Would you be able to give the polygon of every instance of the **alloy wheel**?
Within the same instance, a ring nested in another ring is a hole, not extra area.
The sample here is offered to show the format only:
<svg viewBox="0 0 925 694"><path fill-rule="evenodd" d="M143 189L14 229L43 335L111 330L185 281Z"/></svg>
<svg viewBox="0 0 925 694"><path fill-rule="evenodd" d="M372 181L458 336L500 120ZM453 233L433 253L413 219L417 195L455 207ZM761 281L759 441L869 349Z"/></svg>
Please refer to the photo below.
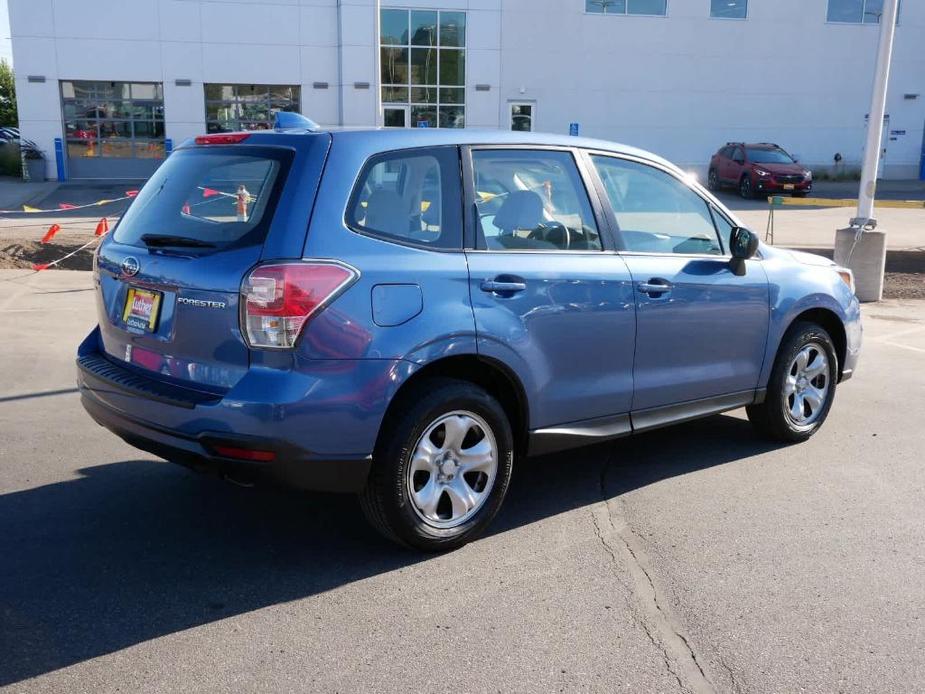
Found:
<svg viewBox="0 0 925 694"><path fill-rule="evenodd" d="M412 507L417 515L426 523L436 528L447 529L458 527L473 517L490 497L498 470L498 447L494 433L482 417L470 411L455 411L441 416L428 426L416 444L408 467L407 485Z"/></svg>
<svg viewBox="0 0 925 694"><path fill-rule="evenodd" d="M819 343L810 342L801 349L792 362L784 383L784 405L788 418L795 427L805 430L813 426L823 413L830 389L831 381L830 366L825 349Z"/></svg>

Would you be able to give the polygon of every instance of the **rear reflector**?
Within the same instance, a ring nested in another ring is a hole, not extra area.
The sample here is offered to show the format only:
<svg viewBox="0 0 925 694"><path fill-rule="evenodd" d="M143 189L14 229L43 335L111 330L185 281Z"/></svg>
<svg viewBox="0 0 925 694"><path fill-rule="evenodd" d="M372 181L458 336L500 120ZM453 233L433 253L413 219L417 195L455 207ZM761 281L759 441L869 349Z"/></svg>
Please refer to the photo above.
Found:
<svg viewBox="0 0 925 694"><path fill-rule="evenodd" d="M255 268L245 280L242 289L242 331L246 336L249 345L253 347L283 349L292 348L309 319L320 311L357 279L359 273L351 267L332 261L309 261L293 263L265 265Z"/></svg>
<svg viewBox="0 0 925 694"><path fill-rule="evenodd" d="M272 451L258 450L227 446L212 446L214 452L223 457L259 462L270 462L276 459L276 453Z"/></svg>
<svg viewBox="0 0 925 694"><path fill-rule="evenodd" d="M250 137L250 133L229 133L225 134L218 134L199 136L195 137L195 143L199 145L220 145L240 143Z"/></svg>

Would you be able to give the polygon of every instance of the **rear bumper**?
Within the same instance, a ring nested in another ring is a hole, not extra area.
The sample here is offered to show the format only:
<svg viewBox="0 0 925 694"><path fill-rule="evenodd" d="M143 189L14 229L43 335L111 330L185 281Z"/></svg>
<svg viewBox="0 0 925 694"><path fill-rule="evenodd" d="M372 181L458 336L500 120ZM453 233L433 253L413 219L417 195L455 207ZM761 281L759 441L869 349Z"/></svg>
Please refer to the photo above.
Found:
<svg viewBox="0 0 925 694"><path fill-rule="evenodd" d="M95 397L91 388L81 384L81 401L85 409L93 419L131 445L166 460L200 472L213 474L241 483L276 483L309 490L345 493L359 492L364 488L371 464L371 457L319 458L295 446L264 438L205 431L194 438L134 420L110 408ZM247 461L224 457L214 452L216 446L229 446L276 453L272 462Z"/></svg>
<svg viewBox="0 0 925 694"><path fill-rule="evenodd" d="M275 368L254 366L230 390L221 393L203 392L178 385L101 353L97 329L81 344L77 361L77 379L83 406L94 420L130 444L174 463L248 482L267 479L296 487L320 491L357 492L364 488L371 463L371 455L387 407L401 383L416 367L400 360L295 360ZM228 447L263 452L258 461L218 454Z"/></svg>

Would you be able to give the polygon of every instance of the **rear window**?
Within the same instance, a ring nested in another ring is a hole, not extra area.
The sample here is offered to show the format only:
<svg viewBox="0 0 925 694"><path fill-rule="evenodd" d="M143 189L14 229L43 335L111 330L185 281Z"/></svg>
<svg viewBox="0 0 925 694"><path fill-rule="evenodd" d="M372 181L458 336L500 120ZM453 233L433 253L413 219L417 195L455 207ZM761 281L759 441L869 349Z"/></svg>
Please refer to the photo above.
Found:
<svg viewBox="0 0 925 694"><path fill-rule="evenodd" d="M251 245L261 243L265 237L291 158L291 151L268 148L237 146L180 150L170 156L151 178L123 217L114 233L115 242L144 246L151 237L176 237L203 243L203 248Z"/></svg>

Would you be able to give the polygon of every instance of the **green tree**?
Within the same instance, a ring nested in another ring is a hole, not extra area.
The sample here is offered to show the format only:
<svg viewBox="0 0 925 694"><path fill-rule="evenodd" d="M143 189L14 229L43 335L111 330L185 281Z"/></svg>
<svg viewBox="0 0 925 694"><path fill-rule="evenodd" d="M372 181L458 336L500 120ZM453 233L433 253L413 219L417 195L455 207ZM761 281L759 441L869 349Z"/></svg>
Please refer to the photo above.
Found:
<svg viewBox="0 0 925 694"><path fill-rule="evenodd" d="M12 126L13 127L18 127L18 117L14 73L12 68L6 59L0 59L0 127Z"/></svg>

